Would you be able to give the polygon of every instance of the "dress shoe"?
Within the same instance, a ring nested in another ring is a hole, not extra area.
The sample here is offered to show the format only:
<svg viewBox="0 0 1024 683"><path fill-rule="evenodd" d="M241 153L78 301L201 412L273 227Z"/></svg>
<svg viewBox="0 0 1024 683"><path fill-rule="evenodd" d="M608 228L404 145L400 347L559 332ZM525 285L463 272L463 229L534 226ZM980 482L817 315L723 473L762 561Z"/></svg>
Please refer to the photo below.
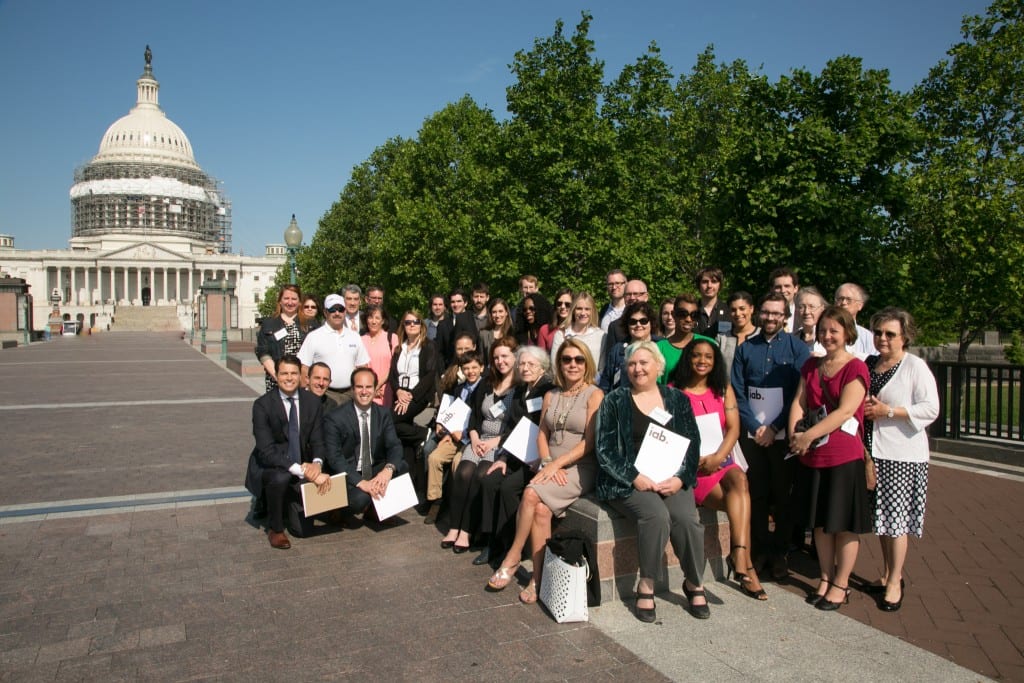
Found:
<svg viewBox="0 0 1024 683"><path fill-rule="evenodd" d="M489 547L485 547L481 553L472 561L472 564L477 566L484 565L489 563L490 559L491 552Z"/></svg>
<svg viewBox="0 0 1024 683"><path fill-rule="evenodd" d="M272 531L268 531L268 538L271 546L276 549L289 549L291 546L289 539L285 532L278 532L270 530Z"/></svg>
<svg viewBox="0 0 1024 683"><path fill-rule="evenodd" d="M424 518L424 524L430 525L431 524L435 524L440 510L440 504L437 502L432 502Z"/></svg>
<svg viewBox="0 0 1024 683"><path fill-rule="evenodd" d="M844 592L844 598L839 602L831 602L823 596L821 599L814 604L815 608L822 611L834 611L839 609L841 605L849 603L850 588L832 584L832 587L838 588Z"/></svg>
<svg viewBox="0 0 1024 683"><path fill-rule="evenodd" d="M440 547L445 550L452 549L455 544L455 540L442 540L440 543Z"/></svg>
<svg viewBox="0 0 1024 683"><path fill-rule="evenodd" d="M883 611L889 612L893 612L897 611L901 608L904 596L905 596L905 588L902 578L901 580L900 588L901 586L900 599L894 602L890 602L884 598L884 592L882 597L880 600L879 608Z"/></svg>
<svg viewBox="0 0 1024 683"><path fill-rule="evenodd" d="M463 554L469 551L469 546L453 545L452 550L454 554Z"/></svg>

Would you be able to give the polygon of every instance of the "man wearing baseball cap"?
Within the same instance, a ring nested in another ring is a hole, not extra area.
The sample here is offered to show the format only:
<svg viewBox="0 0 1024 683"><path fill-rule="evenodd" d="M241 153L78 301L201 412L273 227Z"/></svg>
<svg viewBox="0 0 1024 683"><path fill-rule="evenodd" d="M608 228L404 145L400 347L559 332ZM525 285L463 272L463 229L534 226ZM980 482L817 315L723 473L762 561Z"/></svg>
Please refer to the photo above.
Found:
<svg viewBox="0 0 1024 683"><path fill-rule="evenodd" d="M336 293L326 296L324 307L326 324L309 333L297 354L302 363L301 373L303 386L309 386L309 369L315 362L323 362L331 368L332 385L327 389L327 395L338 405L352 401L350 379L353 370L358 367L368 367L370 360L369 355L358 333L351 330L345 324L345 299Z"/></svg>

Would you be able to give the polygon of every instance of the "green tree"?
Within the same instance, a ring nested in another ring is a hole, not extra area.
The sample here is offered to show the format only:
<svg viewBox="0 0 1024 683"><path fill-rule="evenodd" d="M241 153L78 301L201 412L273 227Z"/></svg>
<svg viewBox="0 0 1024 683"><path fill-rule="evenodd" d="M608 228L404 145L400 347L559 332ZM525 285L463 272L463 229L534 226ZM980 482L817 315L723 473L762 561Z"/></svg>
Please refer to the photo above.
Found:
<svg viewBox="0 0 1024 683"><path fill-rule="evenodd" d="M963 41L953 46L916 91L921 103L917 115L929 138L913 174L914 206L903 244L909 266L913 299L923 309L922 321L936 333L955 335L959 343L959 359L965 361L968 347L985 330L1018 314L1024 295L1024 213L1021 202L1021 183L1024 178L1024 45L1023 4L1017 0L996 0L983 16L965 17L962 27Z"/></svg>
<svg viewBox="0 0 1024 683"><path fill-rule="evenodd" d="M879 300L892 300L896 279L889 245L899 228L906 201L905 167L918 143L908 98L890 88L887 71L863 70L860 58L845 56L830 60L818 76L796 69L773 85L762 79L749 79L741 134L742 146L733 158L729 186L731 211L715 243L720 262L735 274L737 283L746 283L762 291L767 273L778 265L790 265L801 271L801 281L828 291L846 279L865 285Z"/></svg>
<svg viewBox="0 0 1024 683"><path fill-rule="evenodd" d="M504 130L503 149L510 175L523 191L515 197L521 224L514 226L521 252L507 265L518 273L531 271L544 281L575 287L593 287L618 260L618 250L623 234L620 226L610 225L607 219L609 202L608 169L614 150L614 134L610 125L599 116L598 103L602 92L603 62L593 59L594 45L588 35L591 15L584 13L572 37L563 36L563 23L559 20L551 37L536 40L531 51L518 51L510 68L517 81L507 88L508 109L513 117Z"/></svg>

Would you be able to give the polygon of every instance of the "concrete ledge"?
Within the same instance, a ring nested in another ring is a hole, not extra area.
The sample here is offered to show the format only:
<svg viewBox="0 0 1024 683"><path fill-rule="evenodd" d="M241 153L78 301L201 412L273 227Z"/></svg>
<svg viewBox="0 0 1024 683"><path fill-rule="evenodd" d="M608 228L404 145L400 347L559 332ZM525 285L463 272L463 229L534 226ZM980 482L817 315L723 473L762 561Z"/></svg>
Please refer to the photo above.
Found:
<svg viewBox="0 0 1024 683"><path fill-rule="evenodd" d="M988 440L980 438L951 439L930 437L930 447L933 452L942 453L1008 465L1024 466L1024 442L1015 443L1007 440Z"/></svg>
<svg viewBox="0 0 1024 683"><path fill-rule="evenodd" d="M227 369L242 377L256 376L260 376L264 374L264 369L257 359L251 355L229 354L226 360L226 365Z"/></svg>
<svg viewBox="0 0 1024 683"><path fill-rule="evenodd" d="M632 596L638 574L636 530L634 523L597 498L594 494L588 494L572 504L557 528L579 530L593 540L598 558L598 567L601 579L602 601ZM705 532L704 552L714 578L721 579L725 574L725 559L731 547L727 514L700 507L699 511ZM662 568L655 582L655 590L659 592L681 585L683 578L678 559L668 545L665 552Z"/></svg>

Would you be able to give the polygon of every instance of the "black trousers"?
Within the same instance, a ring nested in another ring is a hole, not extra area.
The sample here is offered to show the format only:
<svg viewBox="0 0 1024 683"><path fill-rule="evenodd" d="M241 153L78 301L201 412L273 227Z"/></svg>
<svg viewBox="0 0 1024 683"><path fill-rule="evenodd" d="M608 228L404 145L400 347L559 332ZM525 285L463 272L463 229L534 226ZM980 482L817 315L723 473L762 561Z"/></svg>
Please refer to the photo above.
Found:
<svg viewBox="0 0 1024 683"><path fill-rule="evenodd" d="M741 447L749 466L747 474L751 503L751 552L753 556L760 556L785 554L792 536L793 522L793 489L797 464L797 457L785 459L788 449L788 442L784 440L777 441L767 448L761 447L744 434L741 438ZM769 516L774 520L774 531L770 531Z"/></svg>

